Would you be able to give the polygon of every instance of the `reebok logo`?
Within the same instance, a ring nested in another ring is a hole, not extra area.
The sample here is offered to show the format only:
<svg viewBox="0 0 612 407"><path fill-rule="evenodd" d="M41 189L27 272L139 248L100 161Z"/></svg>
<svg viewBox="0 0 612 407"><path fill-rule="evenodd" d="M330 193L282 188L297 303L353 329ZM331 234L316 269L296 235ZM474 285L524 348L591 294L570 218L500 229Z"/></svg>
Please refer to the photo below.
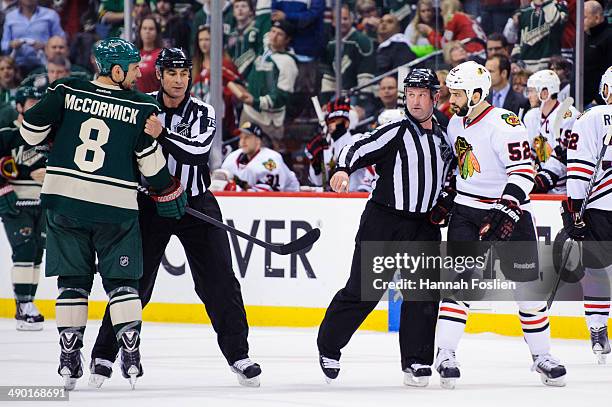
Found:
<svg viewBox="0 0 612 407"><path fill-rule="evenodd" d="M61 338L61 345L63 350L66 351L70 351L74 350L78 337L73 333L62 333Z"/></svg>
<svg viewBox="0 0 612 407"><path fill-rule="evenodd" d="M135 350L137 346L138 338L139 337L138 332L134 330L129 330L131 331L126 331L123 335L123 339L124 347L128 350Z"/></svg>

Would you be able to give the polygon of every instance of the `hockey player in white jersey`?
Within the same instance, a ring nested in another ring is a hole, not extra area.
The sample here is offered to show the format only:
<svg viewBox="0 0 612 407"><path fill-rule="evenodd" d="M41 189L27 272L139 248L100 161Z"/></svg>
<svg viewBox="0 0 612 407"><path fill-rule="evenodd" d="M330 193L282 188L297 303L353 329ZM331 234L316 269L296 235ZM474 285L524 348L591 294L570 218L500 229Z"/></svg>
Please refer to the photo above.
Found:
<svg viewBox="0 0 612 407"><path fill-rule="evenodd" d="M449 243L461 241L509 241L534 242L533 249L517 262L529 261L537 263L537 253L535 229L531 214L529 194L533 187L534 172L526 129L517 116L510 111L492 106L485 101L491 85L490 74L484 66L471 61L460 64L449 73L445 82L450 91L450 103L456 114L451 118L448 128L448 138L458 160L458 173L456 177L456 197L450 220L447 239ZM550 333L546 301L517 301L525 340L533 357L532 370L537 370L546 385L564 386L565 367L550 355ZM468 317L469 303L444 298L440 305L436 337L438 351L435 367L440 374L442 387L454 388L456 379L461 376L455 354ZM524 278L536 280L538 271L537 267L532 270L522 273ZM502 265L502 272L522 272L519 270L506 270Z"/></svg>
<svg viewBox="0 0 612 407"><path fill-rule="evenodd" d="M583 240L590 243L583 245L585 252L582 257L585 270L585 275L581 281L583 287L585 314L591 337L592 348L600 363L604 363L606 355L610 353L607 328L610 308L610 280L612 269L612 257L610 247L612 239L612 148L607 148L586 208L583 219L579 222L575 221L585 198L590 179L593 175L603 144L603 140L612 125L612 67L609 67L602 77L600 87L600 95L607 104L593 107L584 112L575 122L568 145L567 157L568 167L567 193L568 199L563 204L562 216L565 230L574 240ZM595 252L588 255L586 250Z"/></svg>
<svg viewBox="0 0 612 407"><path fill-rule="evenodd" d="M326 185L337 165L338 157L343 147L354 142L354 138L350 131L350 101L347 96L332 100L327 104L325 120L325 125L321 133L312 138L306 145L305 154L309 160L309 181L315 186L322 186L325 190L329 186ZM361 168L352 173L350 177L350 192L370 192L372 188L372 178L365 168Z"/></svg>
<svg viewBox="0 0 612 407"><path fill-rule="evenodd" d="M289 169L278 152L266 147L262 146L262 140L265 136L261 128L254 123L246 122L239 129L240 134L239 149L229 154L222 164L222 169L228 171L235 182L238 189L244 191L277 191L294 192L299 191L299 183L294 172Z"/></svg>
<svg viewBox="0 0 612 407"><path fill-rule="evenodd" d="M541 103L538 112L539 120L524 120L530 135L530 140L538 174L536 175L534 192L543 193L565 193L566 171L566 158L567 138L571 133L572 126L579 113L573 106L562 103L557 99L560 91L560 79L553 70L543 70L530 75L527 85L532 98L534 94Z"/></svg>

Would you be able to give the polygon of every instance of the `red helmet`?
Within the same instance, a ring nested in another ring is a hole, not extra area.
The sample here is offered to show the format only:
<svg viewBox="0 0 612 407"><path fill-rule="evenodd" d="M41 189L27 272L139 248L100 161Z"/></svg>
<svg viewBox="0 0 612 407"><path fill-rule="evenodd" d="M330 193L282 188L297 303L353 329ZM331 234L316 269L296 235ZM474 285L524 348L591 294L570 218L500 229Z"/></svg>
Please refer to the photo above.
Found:
<svg viewBox="0 0 612 407"><path fill-rule="evenodd" d="M334 118L341 117L350 120L349 116L350 108L350 98L342 96L337 99L333 99L328 102L327 107L327 111L326 122Z"/></svg>

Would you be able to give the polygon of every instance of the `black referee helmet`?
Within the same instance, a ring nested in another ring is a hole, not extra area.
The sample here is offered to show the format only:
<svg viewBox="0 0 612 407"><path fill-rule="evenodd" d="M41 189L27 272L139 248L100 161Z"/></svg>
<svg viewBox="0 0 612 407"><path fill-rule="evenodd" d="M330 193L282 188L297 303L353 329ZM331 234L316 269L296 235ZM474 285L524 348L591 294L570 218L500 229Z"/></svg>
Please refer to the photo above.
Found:
<svg viewBox="0 0 612 407"><path fill-rule="evenodd" d="M440 90L440 83L435 73L431 69L423 68L417 68L412 70L411 70L404 80L403 84L404 90L407 88L424 88L430 90L433 98L434 94Z"/></svg>
<svg viewBox="0 0 612 407"><path fill-rule="evenodd" d="M155 66L159 71L161 79L163 76L164 69L181 69L185 68L189 70L189 83L187 87L186 93L189 94L192 83L192 76L191 72L192 66L192 61L181 48L163 48L159 54L155 62ZM166 93L162 85L161 90Z"/></svg>

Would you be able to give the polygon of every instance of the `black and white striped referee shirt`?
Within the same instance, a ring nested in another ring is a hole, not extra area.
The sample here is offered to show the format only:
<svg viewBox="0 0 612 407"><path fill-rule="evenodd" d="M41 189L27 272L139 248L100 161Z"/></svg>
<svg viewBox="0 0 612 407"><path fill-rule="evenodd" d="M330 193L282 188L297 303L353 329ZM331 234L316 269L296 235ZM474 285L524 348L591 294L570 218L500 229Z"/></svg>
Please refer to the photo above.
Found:
<svg viewBox="0 0 612 407"><path fill-rule="evenodd" d="M435 121L432 130L425 130L409 117L380 127L371 133L367 133L357 139L354 143L343 148L339 156L337 169L351 173L357 169L370 165L375 165L378 176L370 200L408 213L423 214L429 211L435 203L444 183L444 179L452 158L452 151L445 141L443 130Z"/></svg>
<svg viewBox="0 0 612 407"><path fill-rule="evenodd" d="M153 92L149 94L156 98L163 111L157 116L164 125L165 129L157 140L162 147L170 173L179 179L189 197L203 194L210 184L210 171L208 166L209 154L216 131L215 112L213 107L193 97L186 97L177 108L168 108L163 104L162 92Z"/></svg>

